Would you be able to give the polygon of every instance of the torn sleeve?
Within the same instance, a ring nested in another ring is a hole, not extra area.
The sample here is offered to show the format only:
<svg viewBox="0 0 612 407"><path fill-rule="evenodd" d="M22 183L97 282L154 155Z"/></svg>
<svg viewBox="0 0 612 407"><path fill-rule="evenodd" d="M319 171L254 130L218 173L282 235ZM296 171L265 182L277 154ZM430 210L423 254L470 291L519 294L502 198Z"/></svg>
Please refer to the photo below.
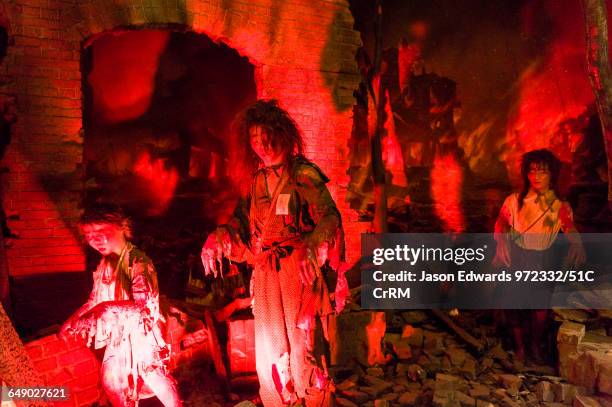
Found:
<svg viewBox="0 0 612 407"><path fill-rule="evenodd" d="M307 238L308 244L314 247L318 247L325 242L332 243L336 243L337 233L341 226L341 219L340 214L330 193L325 184L329 181L318 168L310 165L302 165L299 169L296 178L296 189L300 196L308 203L308 207L315 222L315 228Z"/></svg>

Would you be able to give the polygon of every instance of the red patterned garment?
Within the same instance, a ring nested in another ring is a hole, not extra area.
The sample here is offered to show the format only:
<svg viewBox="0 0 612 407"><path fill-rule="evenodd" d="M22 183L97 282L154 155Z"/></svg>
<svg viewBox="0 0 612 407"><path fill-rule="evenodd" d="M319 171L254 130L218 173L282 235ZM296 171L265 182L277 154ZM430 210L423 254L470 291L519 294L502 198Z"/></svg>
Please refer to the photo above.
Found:
<svg viewBox="0 0 612 407"><path fill-rule="evenodd" d="M260 395L265 407L284 405L302 398L307 406L331 405L331 381L328 377L325 353L327 345L327 325L333 313L326 281L320 266L328 261L336 270L342 259L344 246L340 215L326 185L328 179L316 165L298 157L291 167L263 168L255 173L250 195L237 207L234 219L225 227L233 237L231 255L233 261L248 261L254 268L251 283L255 329L256 364L260 385ZM316 271L313 284L304 284L300 275L300 265L305 261L311 261ZM305 259L305 246L313 249L317 258Z"/></svg>

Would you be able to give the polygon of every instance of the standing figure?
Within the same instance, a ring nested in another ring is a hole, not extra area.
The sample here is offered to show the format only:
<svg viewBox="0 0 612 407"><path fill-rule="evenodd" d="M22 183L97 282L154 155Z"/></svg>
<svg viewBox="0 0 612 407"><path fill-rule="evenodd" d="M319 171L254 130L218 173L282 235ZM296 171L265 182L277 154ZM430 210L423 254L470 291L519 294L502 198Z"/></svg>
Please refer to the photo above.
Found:
<svg viewBox="0 0 612 407"><path fill-rule="evenodd" d="M332 267L337 266L343 254L343 239L340 215L326 185L328 179L317 166L304 157L302 137L293 119L273 100L260 100L246 109L240 119L240 136L243 140L247 159L235 164L246 168L251 161L257 168L251 176L245 177L245 197L238 205L230 222L220 227L208 237L202 251L202 259L206 272L218 273L217 263L223 254L233 261L247 261L254 269L251 281L255 329L256 367L260 385L260 397L266 407L302 402L307 406L332 405L331 383L326 368L327 323L332 313L328 289L321 266L331 263Z"/></svg>
<svg viewBox="0 0 612 407"><path fill-rule="evenodd" d="M167 407L181 405L175 383L167 369L169 350L162 336L160 328L159 293L156 273L152 262L146 255L129 242L131 235L129 220L118 205L99 203L88 207L80 218L80 226L85 239L90 246L101 254L102 258L93 274L93 287L88 301L73 314L62 326L60 336L65 339L71 335L87 339L87 346L93 345L97 355L103 353L100 376L103 389L113 406L134 406L142 399L155 396Z"/></svg>
<svg viewBox="0 0 612 407"><path fill-rule="evenodd" d="M559 232L563 232L569 243L569 250L565 259L568 264L576 265L584 262L586 258L580 237L573 222L572 209L568 203L558 198L558 182L561 165L560 161L548 149L532 150L522 156L521 171L523 182L522 190L507 197L501 209L495 225L495 236L497 246L494 264L500 266L511 267L515 270L540 270L540 265L551 265L558 257L554 246L559 237ZM514 336L517 357L522 360L525 354L523 333L530 332L531 354L537 360L543 360L540 347L546 326L548 310L534 310L530 312L520 311L511 311L506 313ZM550 287L545 287L541 295L547 295ZM531 327L521 326L525 321L530 321Z"/></svg>

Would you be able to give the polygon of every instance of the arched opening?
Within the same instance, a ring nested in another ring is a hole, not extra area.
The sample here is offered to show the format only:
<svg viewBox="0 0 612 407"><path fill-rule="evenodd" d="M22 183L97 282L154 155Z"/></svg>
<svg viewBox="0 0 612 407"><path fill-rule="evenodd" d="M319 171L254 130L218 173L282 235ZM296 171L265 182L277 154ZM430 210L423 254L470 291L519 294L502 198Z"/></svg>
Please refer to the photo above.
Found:
<svg viewBox="0 0 612 407"><path fill-rule="evenodd" d="M199 264L199 253L205 234L232 209L237 198L230 174L230 153L235 146L230 131L233 118L244 106L256 99L255 68L247 59L223 44L216 43L204 35L191 32L145 29L116 31L99 35L84 49L82 62L84 109L84 168L86 179L85 202L101 199L116 201L124 207L134 222L135 242L151 256L157 267L162 293L175 297L182 296L190 265Z"/></svg>

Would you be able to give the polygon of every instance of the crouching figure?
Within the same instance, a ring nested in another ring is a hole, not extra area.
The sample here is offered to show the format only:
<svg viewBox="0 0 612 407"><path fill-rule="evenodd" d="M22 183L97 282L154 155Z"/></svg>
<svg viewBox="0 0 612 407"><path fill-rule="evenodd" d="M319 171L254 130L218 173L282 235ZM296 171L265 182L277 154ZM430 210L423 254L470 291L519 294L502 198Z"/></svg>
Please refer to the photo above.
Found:
<svg viewBox="0 0 612 407"><path fill-rule="evenodd" d="M101 384L112 406L136 406L139 400L155 396L167 407L181 405L175 382L167 370L169 351L160 331L159 292L156 273L152 261L129 241L131 234L128 219L118 205L105 203L98 203L86 209L80 220L81 230L87 243L103 256L93 274L93 287L88 301L73 314L62 326L60 336L65 339L73 336L83 338L101 358Z"/></svg>

